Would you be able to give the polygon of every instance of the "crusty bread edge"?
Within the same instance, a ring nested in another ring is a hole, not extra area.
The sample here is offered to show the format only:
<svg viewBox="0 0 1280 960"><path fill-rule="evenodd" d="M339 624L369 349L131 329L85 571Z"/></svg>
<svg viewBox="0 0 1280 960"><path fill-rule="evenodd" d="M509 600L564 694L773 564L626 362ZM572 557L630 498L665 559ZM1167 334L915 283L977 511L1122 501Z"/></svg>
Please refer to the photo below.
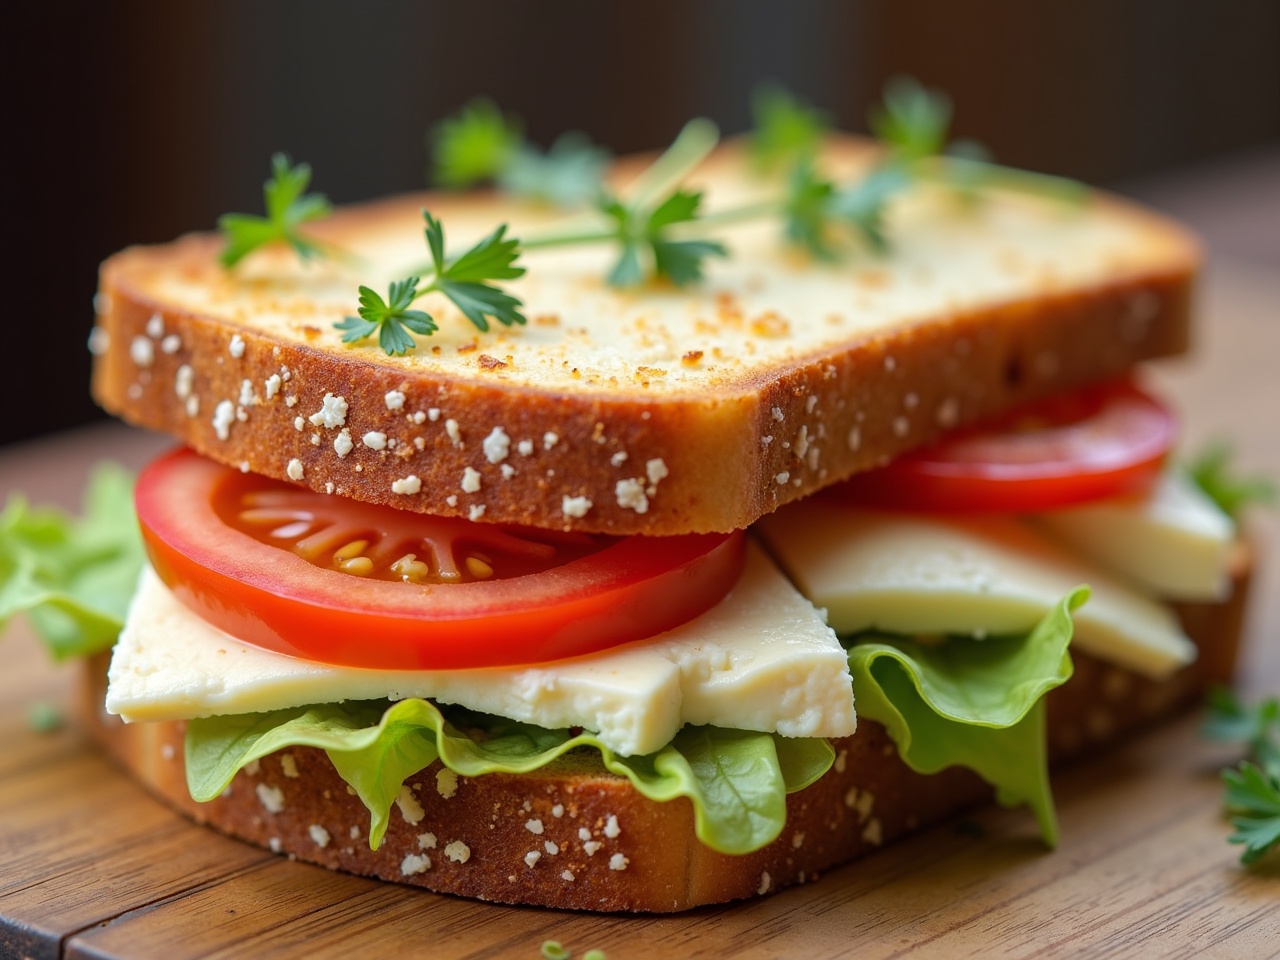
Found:
<svg viewBox="0 0 1280 960"><path fill-rule="evenodd" d="M684 799L658 804L642 797L624 780L573 757L533 774L456 778L436 764L409 779L414 801L394 809L385 841L376 853L367 848L367 812L318 749L293 749L238 774L224 796L202 805L188 795L182 761L184 723L125 724L103 712L105 654L89 664L84 685L87 725L108 751L150 791L196 821L264 847L326 867L480 899L578 910L670 912L764 894L817 878L819 873L990 798L990 789L966 769L953 768L925 778L904 766L880 724L863 719L855 736L836 741L837 764L814 785L788 798L788 821L779 839L761 851L739 857L716 854L695 840L692 807ZM1202 654L1196 663L1159 683L1076 652L1074 677L1049 697L1049 742L1055 763L1082 756L1195 702L1209 683L1229 683L1234 670L1252 564L1252 553L1242 545L1235 556L1232 596L1225 602L1174 605Z"/></svg>
<svg viewBox="0 0 1280 960"><path fill-rule="evenodd" d="M1194 282L1201 255L1196 243L1175 225L1117 199L1099 196L1093 202L1149 224L1170 251L1164 267L1118 273L1107 282L1049 291L864 337L707 391L657 395L636 387L562 393L509 384L499 367L485 368L480 350L474 375L466 378L373 365L367 360L268 336L149 298L137 278L154 269L175 270L211 260L220 242L212 236L190 236L164 247L131 247L103 264L98 324L107 347L94 363L93 394L104 409L140 426L163 431L217 461L283 480L292 461L309 488L421 512L469 517L483 505L481 520L622 534L672 534L740 529L780 506L935 439L947 431L1045 396L1123 375L1141 361L1186 350ZM346 398L352 450L340 458L333 451L334 430L296 429L294 420L320 410L326 392ZM495 427L535 442L533 452L501 464L487 462L481 443ZM237 409L224 440L213 423L215 404L238 397L244 380L254 385L259 401ZM421 419L429 408L446 408L457 425L453 434ZM370 431L401 439L396 449L372 450L357 441ZM182 366L191 368L194 414L174 389ZM261 397L263 381L286 367L291 378L271 400ZM339 215L376 221L390 207L383 201ZM617 483L630 478L647 488L642 513L636 495L618 496ZM176 349L166 353L146 327L156 316ZM416 495L394 493L392 482L413 474L422 486ZM584 516L565 515L565 497L592 501ZM153 344L146 365L139 365L130 349L137 340ZM458 483L468 468L479 472L479 490L461 491ZM396 389L406 395L404 408L388 410L384 397ZM244 355L232 360L227 346L237 333L244 341ZM653 479L646 466L660 460L666 475Z"/></svg>

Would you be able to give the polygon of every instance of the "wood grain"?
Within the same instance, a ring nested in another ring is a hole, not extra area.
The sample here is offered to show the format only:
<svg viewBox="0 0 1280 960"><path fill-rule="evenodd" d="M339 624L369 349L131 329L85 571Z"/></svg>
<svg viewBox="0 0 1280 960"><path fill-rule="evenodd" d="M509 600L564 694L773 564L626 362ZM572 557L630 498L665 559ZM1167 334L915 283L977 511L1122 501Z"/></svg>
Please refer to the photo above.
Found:
<svg viewBox="0 0 1280 960"><path fill-rule="evenodd" d="M1064 840L1057 853L1044 854L1026 814L994 808L908 840L807 886L756 902L668 917L598 916L480 904L340 875L289 862L192 826L142 792L94 751L74 723L54 734L35 734L24 719L36 701L71 702L71 675L48 664L30 634L19 624L3 641L4 667L0 669L0 956L110 960L418 956L446 958L536 958L543 939L558 939L578 955L595 946L618 958L805 957L1270 957L1280 946L1280 867L1244 872L1226 838L1217 768L1233 759L1232 750L1200 741L1192 716L1071 770L1056 780ZM1181 403L1192 448L1210 434L1231 433L1247 466L1280 475L1280 278L1270 272L1226 264L1211 273L1205 299L1204 341L1197 359L1154 375ZM0 496L18 487L74 504L90 462L105 453L136 464L167 442L112 426L0 451ZM1280 687L1280 563L1271 560L1256 583L1241 685L1253 695ZM1256 528L1274 558L1280 534L1276 515L1260 516Z"/></svg>

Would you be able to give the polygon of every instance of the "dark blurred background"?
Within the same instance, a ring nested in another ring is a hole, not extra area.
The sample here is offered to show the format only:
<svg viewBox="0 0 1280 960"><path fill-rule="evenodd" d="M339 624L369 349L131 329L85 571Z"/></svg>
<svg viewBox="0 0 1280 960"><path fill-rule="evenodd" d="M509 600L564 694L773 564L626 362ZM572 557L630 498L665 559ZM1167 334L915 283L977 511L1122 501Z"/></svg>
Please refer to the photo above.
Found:
<svg viewBox="0 0 1280 960"><path fill-rule="evenodd" d="M728 134L748 128L750 93L761 81L774 80L825 109L846 129L865 130L865 115L889 76L905 72L950 92L956 105L955 134L979 139L1002 161L1122 188L1208 162L1242 162L1280 146L1280 1L1255 0L667 0L615 4L596 0L364 0L230 0L202 2L45 0L4 6L0 59L3 76L3 286L7 324L0 349L0 444L101 417L88 396L87 336L98 261L120 247L211 227L220 213L258 211L271 152L282 150L313 164L316 188L338 203L424 186L427 157L423 136L432 123L481 93L524 119L526 132L543 146L565 129L580 129L618 153L661 146L694 114L710 115Z"/></svg>

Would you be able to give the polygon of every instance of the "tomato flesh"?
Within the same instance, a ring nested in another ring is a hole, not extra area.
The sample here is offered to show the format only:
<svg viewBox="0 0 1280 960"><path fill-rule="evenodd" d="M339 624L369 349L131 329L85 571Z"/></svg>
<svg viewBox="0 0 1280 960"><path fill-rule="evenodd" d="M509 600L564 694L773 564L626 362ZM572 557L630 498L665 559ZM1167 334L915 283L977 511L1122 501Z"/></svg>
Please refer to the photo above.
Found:
<svg viewBox="0 0 1280 960"><path fill-rule="evenodd" d="M929 448L907 454L883 468L854 477L829 489L828 495L853 504L904 510L1015 513L1043 511L1110 497L1142 493L1152 488L1176 436L1175 418L1164 405L1129 382L1098 387L1036 405L978 429L960 434Z"/></svg>
<svg viewBox="0 0 1280 960"><path fill-rule="evenodd" d="M154 569L180 600L207 621L248 644L313 661L370 668L444 669L532 664L574 656L657 635L690 620L717 604L737 581L745 559L744 534L616 538L477 524L457 519L431 517L319 494L219 465L185 449L154 460L139 477L135 499L144 541Z"/></svg>

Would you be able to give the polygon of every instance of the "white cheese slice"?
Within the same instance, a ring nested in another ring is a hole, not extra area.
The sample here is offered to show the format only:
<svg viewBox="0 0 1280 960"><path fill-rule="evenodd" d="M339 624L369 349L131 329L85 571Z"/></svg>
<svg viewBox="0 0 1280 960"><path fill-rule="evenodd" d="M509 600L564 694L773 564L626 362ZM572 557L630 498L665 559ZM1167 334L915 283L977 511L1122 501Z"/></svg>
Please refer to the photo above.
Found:
<svg viewBox="0 0 1280 960"><path fill-rule="evenodd" d="M1231 519L1180 471L1167 471L1154 491L1147 497L1112 500L1028 517L1029 522L1058 541L1168 598L1195 601L1222 601L1230 592L1229 557L1235 533Z"/></svg>
<svg viewBox="0 0 1280 960"><path fill-rule="evenodd" d="M832 737L852 734L856 725L847 656L822 618L753 543L741 580L719 605L689 623L650 640L631 643L609 651L540 666L439 671L370 670L317 664L247 646L202 620L175 598L149 568L144 574L111 663L106 709L130 721L176 719L274 710L298 705L362 699L424 697L551 728L578 726L597 732L603 742L622 755L646 754L665 746L684 723L776 732L793 737Z"/></svg>
<svg viewBox="0 0 1280 960"><path fill-rule="evenodd" d="M785 508L757 525L775 555L811 601L827 609L829 622L839 634L875 629L904 634L941 634L1000 635L1027 631L1073 587L1086 582L1092 589L1091 599L1075 615L1074 643L1083 651L1157 678L1195 659L1196 649L1181 631L1173 613L1125 583L1083 563L1012 518L958 519L864 511L810 499Z"/></svg>

